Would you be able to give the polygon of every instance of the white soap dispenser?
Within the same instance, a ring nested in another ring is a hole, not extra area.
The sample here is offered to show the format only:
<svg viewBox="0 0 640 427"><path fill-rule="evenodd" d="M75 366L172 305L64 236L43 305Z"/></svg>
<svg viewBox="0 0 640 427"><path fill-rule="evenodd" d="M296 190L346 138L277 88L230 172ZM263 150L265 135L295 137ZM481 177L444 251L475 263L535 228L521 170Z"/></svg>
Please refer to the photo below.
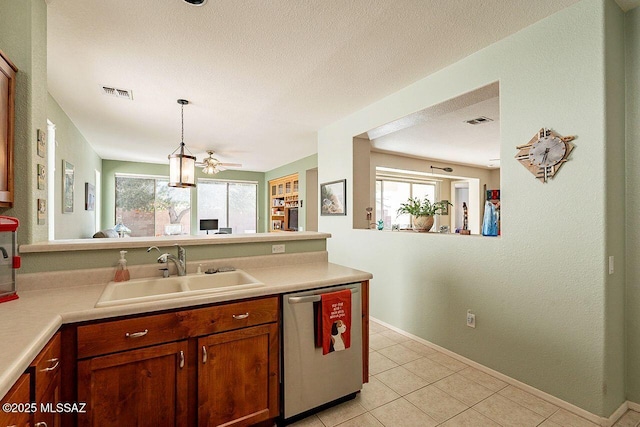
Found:
<svg viewBox="0 0 640 427"><path fill-rule="evenodd" d="M130 280L130 274L127 268L127 262L125 258L126 251L122 250L120 253L119 265L118 265L114 279L115 282L119 282L126 281Z"/></svg>

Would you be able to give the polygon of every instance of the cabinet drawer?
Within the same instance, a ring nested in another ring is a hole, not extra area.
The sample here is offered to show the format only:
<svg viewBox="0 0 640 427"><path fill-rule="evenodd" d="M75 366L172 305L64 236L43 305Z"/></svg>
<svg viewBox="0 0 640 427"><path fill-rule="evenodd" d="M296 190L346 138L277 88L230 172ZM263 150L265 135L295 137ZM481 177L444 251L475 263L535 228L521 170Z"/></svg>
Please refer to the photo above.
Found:
<svg viewBox="0 0 640 427"><path fill-rule="evenodd" d="M196 336L225 331L278 321L278 297L270 297L256 300L225 304L203 308L156 315L151 315L128 319L110 321L77 327L78 349L78 359L185 339L191 336Z"/></svg>
<svg viewBox="0 0 640 427"><path fill-rule="evenodd" d="M95 324L81 326L77 327L78 359L126 350L144 347L151 345L180 340L189 336L189 326L186 320L190 317L188 311L145 316L121 320L108 321Z"/></svg>
<svg viewBox="0 0 640 427"><path fill-rule="evenodd" d="M191 336L207 335L208 334L274 322L278 321L278 297L270 297L255 300L232 303L196 310L192 319L192 332Z"/></svg>
<svg viewBox="0 0 640 427"><path fill-rule="evenodd" d="M56 333L54 336L34 360L31 365L34 370L35 378L36 396L42 396L49 386L60 370L61 360L61 340L60 333Z"/></svg>

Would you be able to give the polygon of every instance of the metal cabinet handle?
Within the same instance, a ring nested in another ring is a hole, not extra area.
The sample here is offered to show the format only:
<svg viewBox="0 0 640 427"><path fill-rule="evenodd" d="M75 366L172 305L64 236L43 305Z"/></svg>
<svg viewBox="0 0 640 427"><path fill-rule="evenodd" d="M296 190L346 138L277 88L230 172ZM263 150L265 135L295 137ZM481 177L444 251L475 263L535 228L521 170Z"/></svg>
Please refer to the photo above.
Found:
<svg viewBox="0 0 640 427"><path fill-rule="evenodd" d="M233 318L237 320L247 319L245 318L249 317L249 313L247 312L248 313L237 315L232 315Z"/></svg>
<svg viewBox="0 0 640 427"><path fill-rule="evenodd" d="M202 361L204 365L206 363L208 358L206 346L202 346Z"/></svg>
<svg viewBox="0 0 640 427"><path fill-rule="evenodd" d="M53 358L48 360L47 361L47 362L52 363L54 363L54 365L50 367L39 370L42 372L47 372L54 371L59 366L60 362L58 358Z"/></svg>
<svg viewBox="0 0 640 427"><path fill-rule="evenodd" d="M33 426L36 427L48 427L46 422L38 422Z"/></svg>
<svg viewBox="0 0 640 427"><path fill-rule="evenodd" d="M184 351L180 351L179 354L179 368L183 369L185 361L184 355Z"/></svg>
<svg viewBox="0 0 640 427"><path fill-rule="evenodd" d="M147 330L149 329L145 329L145 330L140 332L130 333L126 332L125 337L130 338L136 338L145 336L149 331Z"/></svg>

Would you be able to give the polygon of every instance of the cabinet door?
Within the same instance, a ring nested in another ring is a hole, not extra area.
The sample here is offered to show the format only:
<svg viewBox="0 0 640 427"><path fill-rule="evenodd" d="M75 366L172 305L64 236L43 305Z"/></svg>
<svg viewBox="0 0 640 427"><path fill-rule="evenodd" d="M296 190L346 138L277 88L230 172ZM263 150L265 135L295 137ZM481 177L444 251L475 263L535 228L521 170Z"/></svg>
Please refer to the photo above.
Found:
<svg viewBox="0 0 640 427"><path fill-rule="evenodd" d="M13 158L14 136L14 117L16 68L0 53L0 206L5 207L11 207L13 203Z"/></svg>
<svg viewBox="0 0 640 427"><path fill-rule="evenodd" d="M278 394L278 327L275 323L203 337L198 340L198 348L201 353L198 362L198 426L246 426L276 417L279 413Z"/></svg>
<svg viewBox="0 0 640 427"><path fill-rule="evenodd" d="M29 404L30 400L30 378L29 374L23 374L7 394L0 402L3 406L5 403L14 404ZM30 416L29 412L19 411L21 412L10 412L0 411L0 426L13 426L22 427L29 426ZM24 408L15 408L19 410Z"/></svg>
<svg viewBox="0 0 640 427"><path fill-rule="evenodd" d="M60 386L61 382L60 378L60 374L57 374L51 382L47 390L42 395L36 395L36 399L38 411L34 415L34 427L61 427L61 414L56 411L56 406L60 401Z"/></svg>
<svg viewBox="0 0 640 427"><path fill-rule="evenodd" d="M187 355L187 341L161 345L98 357L78 362L78 401L87 403L87 414L79 414L79 426L154 426L170 425L181 426L186 425L188 384L186 361Z"/></svg>

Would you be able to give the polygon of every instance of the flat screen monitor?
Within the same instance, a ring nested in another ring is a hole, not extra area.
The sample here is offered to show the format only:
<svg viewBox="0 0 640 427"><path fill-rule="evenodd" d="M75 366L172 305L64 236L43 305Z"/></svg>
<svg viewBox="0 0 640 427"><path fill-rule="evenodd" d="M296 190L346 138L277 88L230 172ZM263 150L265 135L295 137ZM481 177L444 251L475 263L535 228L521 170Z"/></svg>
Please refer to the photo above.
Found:
<svg viewBox="0 0 640 427"><path fill-rule="evenodd" d="M287 224L287 228L288 230L297 231L298 229L298 208L290 208L289 211L288 219Z"/></svg>
<svg viewBox="0 0 640 427"><path fill-rule="evenodd" d="M209 230L217 230L218 228L218 219L201 219L200 222L200 230L206 230L208 235Z"/></svg>

